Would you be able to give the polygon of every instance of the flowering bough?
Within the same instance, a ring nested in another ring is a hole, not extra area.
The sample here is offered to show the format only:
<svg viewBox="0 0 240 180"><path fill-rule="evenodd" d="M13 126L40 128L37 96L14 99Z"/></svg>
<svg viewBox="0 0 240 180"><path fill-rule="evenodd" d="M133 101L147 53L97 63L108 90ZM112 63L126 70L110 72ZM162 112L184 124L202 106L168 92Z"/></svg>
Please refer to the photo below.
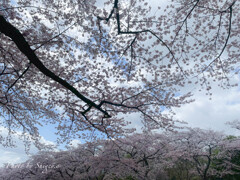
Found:
<svg viewBox="0 0 240 180"><path fill-rule="evenodd" d="M50 0L35 2L25 0L14 3L5 0L0 6L0 57L0 75L1 79L0 94L0 105L4 120L1 124L9 129L21 127L25 133L38 136L38 131L36 126L42 123L41 119L47 123L57 123L60 135L64 140L77 136L81 136L84 131L90 132L90 138L94 129L105 133L109 138L129 132L128 125L126 118L128 114L138 113L144 125L149 129L156 129L160 128L175 129L172 107L179 107L183 104L191 102L189 92L185 93L179 92L184 87L194 83L202 85L207 91L211 90L211 80L218 80L223 87L231 87L228 76L237 71L238 57L239 35L238 31L239 3L235 1L200 1L184 2L175 0L166 5L165 9L161 11L161 4L157 5L152 2L147 2L140 0L110 0L105 2L102 8L96 5L101 2L72 0L55 2Z"/></svg>

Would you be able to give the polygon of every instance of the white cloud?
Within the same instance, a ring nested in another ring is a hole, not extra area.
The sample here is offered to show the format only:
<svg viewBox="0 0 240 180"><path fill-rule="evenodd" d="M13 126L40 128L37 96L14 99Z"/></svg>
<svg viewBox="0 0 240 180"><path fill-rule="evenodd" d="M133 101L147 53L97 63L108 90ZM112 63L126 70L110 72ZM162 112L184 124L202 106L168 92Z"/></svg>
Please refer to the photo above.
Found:
<svg viewBox="0 0 240 180"><path fill-rule="evenodd" d="M28 154L26 153L25 148L24 142L20 139L18 135L22 133L21 132L17 132L17 134L13 135L12 134L12 139L16 147L4 147L4 146L0 144L0 167L4 165L3 164L7 163L8 164L13 164L20 163L26 161L29 157L30 155L35 154L39 151L38 150L32 143L30 150ZM53 142L49 141L42 137L41 136L40 142L45 144L48 145L54 146L55 145ZM4 137L6 137L8 133L8 131L6 128L2 127L0 127L0 135Z"/></svg>
<svg viewBox="0 0 240 180"><path fill-rule="evenodd" d="M181 108L175 109L176 114L176 118L187 122L189 127L197 127L205 129L211 129L219 131L223 131L228 134L235 135L240 135L240 131L233 129L229 126L225 124L228 121L232 121L240 118L239 110L240 108L240 92L238 87L227 89L222 89L217 86L213 86L212 93L213 95L211 96L212 100L209 100L210 96L206 95L206 91L198 92L195 89L193 97L195 100L195 102L188 104L182 106ZM240 83L239 79L236 80Z"/></svg>
<svg viewBox="0 0 240 180"><path fill-rule="evenodd" d="M136 130L135 132L139 133L142 132L143 124L141 121L142 121L141 114L140 112L135 112L137 113L126 114L128 115L122 115L126 121L130 122L130 124L126 127L130 129L132 128L135 128Z"/></svg>
<svg viewBox="0 0 240 180"><path fill-rule="evenodd" d="M78 147L79 144L82 144L80 140L76 139L72 139L74 140L71 140L69 144L71 148L72 147L76 147L74 148Z"/></svg>

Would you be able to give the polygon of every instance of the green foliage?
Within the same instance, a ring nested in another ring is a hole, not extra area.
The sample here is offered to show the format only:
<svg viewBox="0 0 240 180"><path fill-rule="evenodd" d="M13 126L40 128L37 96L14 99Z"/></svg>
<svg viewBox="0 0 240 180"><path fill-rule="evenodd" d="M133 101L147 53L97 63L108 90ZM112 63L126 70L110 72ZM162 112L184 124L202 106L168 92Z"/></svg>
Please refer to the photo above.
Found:
<svg viewBox="0 0 240 180"><path fill-rule="evenodd" d="M236 136L230 135L226 137L226 140L232 140L238 138Z"/></svg>
<svg viewBox="0 0 240 180"><path fill-rule="evenodd" d="M128 159L130 159L132 156L129 154L125 154L124 157Z"/></svg>

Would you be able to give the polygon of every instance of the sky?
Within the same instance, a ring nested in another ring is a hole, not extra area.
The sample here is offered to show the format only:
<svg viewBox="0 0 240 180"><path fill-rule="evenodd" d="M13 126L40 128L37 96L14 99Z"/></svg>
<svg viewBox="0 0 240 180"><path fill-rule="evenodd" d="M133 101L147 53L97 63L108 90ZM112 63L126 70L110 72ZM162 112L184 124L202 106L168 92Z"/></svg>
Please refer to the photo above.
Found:
<svg viewBox="0 0 240 180"><path fill-rule="evenodd" d="M183 126L203 128L201 129L211 129L217 131L222 131L227 134L231 135L240 136L240 131L232 128L228 125L226 125L226 122L240 119L239 108L240 110L240 86L228 89L223 89L218 87L217 84L213 84L211 94L212 92L212 96L206 95L206 91L199 92L200 87L193 87L189 86L184 90L191 90L194 95L192 98L196 100L189 104L184 105L180 108L173 109L176 113L175 119L184 121L188 123ZM26 154L25 151L24 143L16 137L14 137L17 147L15 148L5 148L0 144L0 152L1 156L0 161L0 167L5 163L9 163L13 164L22 162L28 159L29 155ZM45 126L39 130L42 136L42 140L48 144L55 145L56 136L54 133L54 126ZM132 124L129 126L136 128L139 132L141 129L141 123L139 120L139 113L134 113L125 118L132 119ZM236 83L240 84L240 78L237 76L235 76L230 80ZM75 146L79 143L83 143L79 140L76 139L71 142L72 146ZM31 154L37 153L38 150L33 146L30 151L30 155ZM0 127L0 133L2 134L7 133L5 129ZM100 6L101 2L99 1L99 6ZM152 1L156 3L158 1Z"/></svg>
<svg viewBox="0 0 240 180"><path fill-rule="evenodd" d="M231 121L240 120L239 108L240 110L240 88L236 87L228 89L224 89L220 88L215 84L212 91L213 96L206 95L206 91L198 91L194 92L193 98L195 101L189 104L183 105L180 109L175 110L177 119L186 121L190 127L197 127L205 129L211 129L217 131L222 131L227 134L238 136L240 135L240 131L235 129L230 128L230 126L225 123ZM239 78L236 78L235 82L237 81L239 85Z"/></svg>

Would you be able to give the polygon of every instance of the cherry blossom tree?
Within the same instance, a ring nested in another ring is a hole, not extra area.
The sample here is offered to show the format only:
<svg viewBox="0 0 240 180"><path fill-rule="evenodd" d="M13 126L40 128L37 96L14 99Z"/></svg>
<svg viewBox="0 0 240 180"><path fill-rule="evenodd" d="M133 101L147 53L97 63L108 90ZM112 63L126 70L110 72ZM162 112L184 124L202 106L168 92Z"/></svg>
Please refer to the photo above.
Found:
<svg viewBox="0 0 240 180"><path fill-rule="evenodd" d="M91 136L93 130L105 133L109 137L114 137L131 131L127 129L128 122L121 116L131 113L140 113L145 126L149 129L168 128L174 128L174 123L171 108L176 107L189 102L190 93L179 93L179 89L191 83L198 83L209 92L211 88L210 79L218 80L223 87L229 87L229 76L236 71L239 55L237 49L239 45L239 2L235 0L226 0L215 1L197 0L191 1L173 0L162 10L162 1L155 6L155 2L140 0L105 0L103 6L98 6L99 1L91 0L87 1L73 0L62 1L42 0L36 2L28 0L4 0L0 5L0 75L1 79L0 94L1 115L4 119L1 124L9 129L10 135L17 128L22 128L24 136L28 132L36 142L39 135L37 126L41 125L43 120L47 123L57 123L60 137L64 140L74 137L82 137L84 132ZM168 114L162 112L167 109Z"/></svg>
<svg viewBox="0 0 240 180"><path fill-rule="evenodd" d="M14 165L8 164L3 168L4 172L1 174L0 179L6 179L10 178L15 179L57 179L89 179L100 176L100 172L93 173L96 168L93 167L95 161L93 151L93 147L96 148L98 143L92 143L90 146L86 144L82 145L77 148L66 151L55 152L43 151L37 154L32 156L29 160L23 163Z"/></svg>
<svg viewBox="0 0 240 180"><path fill-rule="evenodd" d="M230 145L237 141L227 138L223 134L209 130L193 129L189 129L184 131L163 133L149 133L135 134L113 140L101 140L78 145L78 147L70 148L65 151L45 151L33 156L27 161L23 163L14 165L7 164L0 171L0 179L102 179L142 179L146 180L169 179L184 180L220 178L226 179L233 176L238 177L239 171L239 150Z"/></svg>
<svg viewBox="0 0 240 180"><path fill-rule="evenodd" d="M129 177L133 177L137 179L155 179L159 174L164 175L163 168L167 164L165 156L168 151L168 138L163 135L157 134L133 134L133 135L112 141L105 141L102 151L99 156L97 164L102 168L97 167L100 169L105 169L105 175L109 177L124 178Z"/></svg>
<svg viewBox="0 0 240 180"><path fill-rule="evenodd" d="M127 178L144 179L155 179L161 175L161 178L164 174L163 168L166 163L166 158L164 162L164 156L167 152L167 138L162 135L150 135L134 134L134 135L114 141L107 140L80 145L76 148L72 148L67 151L53 152L42 152L33 156L25 163L14 165L9 165L5 167L5 173L0 176L2 179L11 177L15 177L15 179L19 179L20 175L25 178L34 179L96 179L123 179Z"/></svg>
<svg viewBox="0 0 240 180"><path fill-rule="evenodd" d="M232 163L231 162L232 157L235 156L236 152L232 151L233 149L231 145L236 143L229 141L223 133L217 132L210 130L204 130L197 128L193 129L190 129L184 132L180 132L171 136L172 140L171 143L174 148L170 151L171 155L170 156L173 161L173 165L175 161L176 162L181 164L180 165L184 164L187 169L185 169L186 173L184 174L183 179L191 179L197 175L202 178L200 179L206 180L212 177L218 177L222 178L228 175L239 173L233 169L236 169L236 164ZM239 149L239 143L236 144L235 148L238 146ZM173 167L176 167L176 163Z"/></svg>
<svg viewBox="0 0 240 180"><path fill-rule="evenodd" d="M230 121L225 124L232 126L231 127L235 129L240 130L240 121L238 120L233 120L235 121Z"/></svg>

